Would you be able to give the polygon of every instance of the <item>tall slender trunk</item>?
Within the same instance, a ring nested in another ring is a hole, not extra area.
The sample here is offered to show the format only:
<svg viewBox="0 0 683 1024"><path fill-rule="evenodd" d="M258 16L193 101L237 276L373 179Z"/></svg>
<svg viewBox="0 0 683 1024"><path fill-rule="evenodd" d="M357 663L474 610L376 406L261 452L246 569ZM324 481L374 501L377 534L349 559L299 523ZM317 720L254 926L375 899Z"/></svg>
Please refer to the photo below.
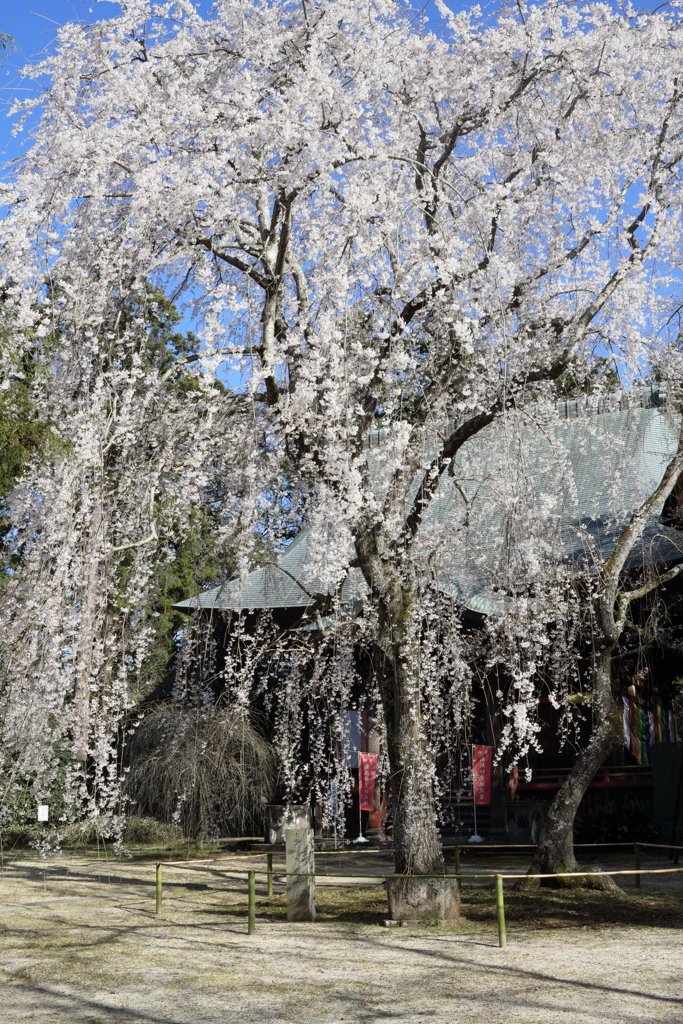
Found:
<svg viewBox="0 0 683 1024"><path fill-rule="evenodd" d="M621 711L612 699L610 666L614 643L609 643L597 652L594 659L593 682L593 728L590 740L555 797L545 819L529 874L561 874L580 871L574 852L574 820L582 799L590 783L606 758L618 745L621 739ZM576 884L609 890L619 888L608 876L593 876L589 874L577 878L540 880L541 884L558 886ZM539 880L530 878L518 883L520 889L538 886Z"/></svg>

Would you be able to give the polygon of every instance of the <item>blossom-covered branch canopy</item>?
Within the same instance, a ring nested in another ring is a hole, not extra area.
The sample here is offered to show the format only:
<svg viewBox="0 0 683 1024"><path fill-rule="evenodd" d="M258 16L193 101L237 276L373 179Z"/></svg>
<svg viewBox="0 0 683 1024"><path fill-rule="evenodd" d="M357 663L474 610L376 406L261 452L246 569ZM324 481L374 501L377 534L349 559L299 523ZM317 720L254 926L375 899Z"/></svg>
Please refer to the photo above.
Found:
<svg viewBox="0 0 683 1024"><path fill-rule="evenodd" d="M680 261L680 35L676 13L628 18L604 4L530 7L525 17L503 11L489 23L474 13L444 14L438 35L400 4L379 0L362 8L350 2L250 4L221 0L206 19L186 0L166 4L134 0L111 22L64 27L56 54L28 73L50 87L27 106L42 110L33 145L3 200L11 207L2 232L2 265L27 321L36 321L36 300L47 279L63 283L59 296L39 306L44 330L60 317L95 323L107 308L112 290L125 291L152 277L185 297L202 328L207 369L227 358L281 439L296 450L299 467L341 490L352 513L363 507L365 481L356 464L363 437L376 415L423 424L435 408L459 418L500 406L501 394L560 371L581 347L613 353L625 373L637 376L678 301Z"/></svg>

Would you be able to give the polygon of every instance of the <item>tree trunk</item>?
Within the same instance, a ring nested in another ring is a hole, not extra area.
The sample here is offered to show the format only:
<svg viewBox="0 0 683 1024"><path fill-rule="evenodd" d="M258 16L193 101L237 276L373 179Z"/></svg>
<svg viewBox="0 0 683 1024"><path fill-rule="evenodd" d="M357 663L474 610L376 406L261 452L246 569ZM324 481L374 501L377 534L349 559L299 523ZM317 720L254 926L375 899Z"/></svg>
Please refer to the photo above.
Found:
<svg viewBox="0 0 683 1024"><path fill-rule="evenodd" d="M613 644L598 653L594 669L593 710L593 731L588 745L581 753L564 783L554 798L543 825L534 858L527 874L560 874L580 871L574 852L574 820L582 799L590 783L608 755L616 748L621 740L621 712L612 700L610 667ZM556 879L525 879L518 883L519 888L526 889L544 885L560 886L580 885L612 891L619 889L609 876L593 876L589 873L578 878Z"/></svg>
<svg viewBox="0 0 683 1024"><path fill-rule="evenodd" d="M414 680L409 668L400 661L394 664L385 659L381 690L387 733L387 749L391 771L394 856L396 872L403 874L444 872L444 862L436 826L434 797L431 774L432 766L428 757L420 705L419 682Z"/></svg>
<svg viewBox="0 0 683 1024"><path fill-rule="evenodd" d="M445 867L436 821L436 811L432 778L433 766L422 716L419 673L413 617L416 613L415 593L410 587L397 584L387 589L379 603L380 635L379 681L387 736L387 752L390 765L395 873L400 876L445 875ZM390 916L396 920L459 919L459 892L455 878L409 878L389 879L387 885Z"/></svg>

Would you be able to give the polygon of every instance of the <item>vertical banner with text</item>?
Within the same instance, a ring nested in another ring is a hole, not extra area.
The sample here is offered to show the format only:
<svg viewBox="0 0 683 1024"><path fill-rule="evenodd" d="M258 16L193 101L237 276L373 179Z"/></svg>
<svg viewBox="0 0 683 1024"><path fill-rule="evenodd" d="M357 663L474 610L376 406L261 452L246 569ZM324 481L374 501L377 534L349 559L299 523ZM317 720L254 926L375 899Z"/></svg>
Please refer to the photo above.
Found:
<svg viewBox="0 0 683 1024"><path fill-rule="evenodd" d="M473 771L474 801L475 805L490 805L491 799L492 754L493 750L492 746L476 745L473 748Z"/></svg>
<svg viewBox="0 0 683 1024"><path fill-rule="evenodd" d="M374 806L374 793L376 773L377 754L360 753L358 756L359 760L359 785L360 809L366 811L372 811Z"/></svg>

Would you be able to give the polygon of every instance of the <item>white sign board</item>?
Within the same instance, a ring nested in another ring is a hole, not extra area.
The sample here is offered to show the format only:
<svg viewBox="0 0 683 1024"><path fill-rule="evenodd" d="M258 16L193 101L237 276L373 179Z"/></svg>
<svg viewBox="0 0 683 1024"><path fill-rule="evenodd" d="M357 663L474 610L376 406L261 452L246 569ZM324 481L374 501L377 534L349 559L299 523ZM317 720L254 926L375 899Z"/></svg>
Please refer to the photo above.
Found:
<svg viewBox="0 0 683 1024"><path fill-rule="evenodd" d="M49 805L38 805L37 812L37 820L40 822L47 822L49 819Z"/></svg>

